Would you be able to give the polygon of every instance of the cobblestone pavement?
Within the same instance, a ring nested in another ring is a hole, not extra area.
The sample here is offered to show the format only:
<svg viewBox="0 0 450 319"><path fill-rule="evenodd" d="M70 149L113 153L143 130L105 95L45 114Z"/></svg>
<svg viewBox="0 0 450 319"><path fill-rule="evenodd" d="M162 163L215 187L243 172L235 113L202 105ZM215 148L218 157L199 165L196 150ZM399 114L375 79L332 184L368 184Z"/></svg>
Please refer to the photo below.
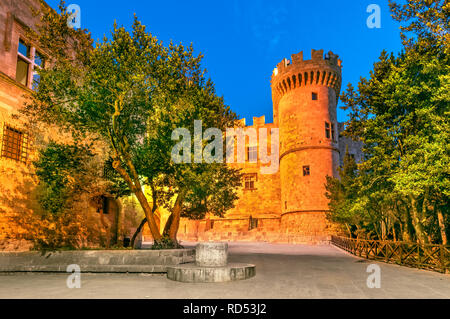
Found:
<svg viewBox="0 0 450 319"><path fill-rule="evenodd" d="M381 268L381 288L368 288L367 283L368 276L367 267L374 262L355 257L331 245L316 246L257 243L230 243L230 262L252 263L256 265L256 276L246 281L212 284L187 284L170 281L164 275L130 274L81 274L81 289L68 289L66 282L69 274L52 274L30 273L0 274L0 298L147 298L151 299L164 298L233 298L241 299L254 298L444 298L450 298L450 276L438 273L382 263L376 263ZM194 243L184 243L185 247L194 246Z"/></svg>

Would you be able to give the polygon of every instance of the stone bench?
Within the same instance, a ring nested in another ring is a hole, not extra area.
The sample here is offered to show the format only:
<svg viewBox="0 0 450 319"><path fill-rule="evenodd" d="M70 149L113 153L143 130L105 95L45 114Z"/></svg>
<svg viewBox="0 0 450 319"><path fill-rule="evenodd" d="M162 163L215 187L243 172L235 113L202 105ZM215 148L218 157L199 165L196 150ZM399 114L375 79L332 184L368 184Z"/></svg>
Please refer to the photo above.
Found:
<svg viewBox="0 0 450 319"><path fill-rule="evenodd" d="M174 250L101 250L71 251L62 251L42 253L38 252L0 252L0 272L66 272L67 266L72 264L76 264L80 266L82 272L101 272L110 273L114 272L127 273L163 273L167 272L167 267L192 262L195 260L195 249L178 249Z"/></svg>

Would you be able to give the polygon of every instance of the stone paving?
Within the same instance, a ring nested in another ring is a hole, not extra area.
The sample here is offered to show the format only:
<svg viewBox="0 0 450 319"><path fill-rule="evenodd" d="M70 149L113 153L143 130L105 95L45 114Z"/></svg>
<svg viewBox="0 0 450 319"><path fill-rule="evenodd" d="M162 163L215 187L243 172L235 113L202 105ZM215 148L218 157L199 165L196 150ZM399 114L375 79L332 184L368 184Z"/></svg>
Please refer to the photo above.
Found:
<svg viewBox="0 0 450 319"><path fill-rule="evenodd" d="M256 276L248 280L224 283L204 284L190 284L175 282L167 279L165 275L127 274L81 274L81 289L68 289L66 283L69 274L50 274L32 273L0 274L0 298L141 298L145 299L172 298L188 299L193 298L234 298L238 299L267 298L446 298L450 298L450 276L438 273L382 263L375 263L381 267L381 288L368 288L366 282L369 275L366 271L368 266L374 262L355 257L331 245L313 246L257 243L230 243L229 261L256 264ZM183 243L187 247L193 247L195 243Z"/></svg>

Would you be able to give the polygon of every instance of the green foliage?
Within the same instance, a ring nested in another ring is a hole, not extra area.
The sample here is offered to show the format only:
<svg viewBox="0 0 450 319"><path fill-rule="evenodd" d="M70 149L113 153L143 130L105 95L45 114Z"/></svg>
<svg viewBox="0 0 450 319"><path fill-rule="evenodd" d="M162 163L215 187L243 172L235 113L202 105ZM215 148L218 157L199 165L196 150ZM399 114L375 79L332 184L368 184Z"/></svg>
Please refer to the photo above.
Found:
<svg viewBox="0 0 450 319"><path fill-rule="evenodd" d="M235 188L240 184L241 173L221 163L211 164L175 165L171 160L171 151L176 142L171 139L172 130L182 127L188 128L193 136L193 120L202 120L204 126L222 129L234 126L237 117L216 93L212 81L205 78L206 70L201 68L202 55L196 56L192 45L188 47L171 43L166 47L135 18L131 32L115 23L111 35L92 47L92 41L87 30L73 30L66 26L67 14L63 2L60 7L61 14L46 10L38 33L34 35L46 52L51 52L48 67L40 71L40 82L37 91L33 93L33 100L23 111L34 119L70 130L76 140L92 135L109 145L108 156L105 166L108 178L113 184L112 192L121 195L131 192L137 197L146 215L153 236L157 242L160 237L152 214L158 206L165 206L173 210L171 199L178 195L181 201L183 216L201 218L207 211L220 215L230 208L237 197ZM142 189L147 185L153 189L154 207L151 209ZM55 200L55 209L59 205ZM54 197L59 194L48 194Z"/></svg>
<svg viewBox="0 0 450 319"><path fill-rule="evenodd" d="M40 150L38 160L34 161L35 170L39 183L30 195L33 205L14 217L15 222L24 230L23 238L33 242L34 249L39 250L78 249L98 245L102 240L97 216L91 216L80 203L86 200L84 196L90 192L98 191L98 168L95 161L95 155L90 151L88 146L77 144L73 145L50 142L46 147Z"/></svg>
<svg viewBox="0 0 450 319"><path fill-rule="evenodd" d="M354 158L350 156L347 149L345 154L343 167L338 168L339 178L335 178L327 175L326 195L330 202L329 203L330 211L327 217L331 221L345 225L348 232L350 225L358 225L361 221L361 215L355 212L354 206L357 199L355 196L357 192L354 181L357 173L357 167Z"/></svg>
<svg viewBox="0 0 450 319"><path fill-rule="evenodd" d="M341 97L346 110L350 110L350 120L343 135L361 139L364 143L365 160L358 165L358 174L352 178L350 183L345 179L338 184L352 184L350 195L333 185L337 181L329 181L332 220L339 220L345 209L352 218L356 216L365 223L351 222L355 226L362 227L365 235L383 239L389 237L423 242L446 242L446 221L448 217L450 182L450 125L449 121L450 107L450 64L448 46L448 33L442 34L440 30L444 27L448 28L448 14L449 6L438 1L420 1L410 0L404 7L391 2L394 18L405 23L403 27L404 52L396 56L382 52L368 79L362 78L356 91L350 84ZM407 38L406 33L414 32L413 37ZM348 218L339 222L349 222Z"/></svg>
<svg viewBox="0 0 450 319"><path fill-rule="evenodd" d="M43 193L39 201L44 210L52 214L60 214L70 209L71 199L83 191L83 185L79 184L80 176L85 174L89 171L87 166L94 155L90 151L87 147L79 145L74 145L58 144L54 142L50 142L46 148L39 151L39 159L33 164L36 168L36 174L39 179L41 188L43 189Z"/></svg>

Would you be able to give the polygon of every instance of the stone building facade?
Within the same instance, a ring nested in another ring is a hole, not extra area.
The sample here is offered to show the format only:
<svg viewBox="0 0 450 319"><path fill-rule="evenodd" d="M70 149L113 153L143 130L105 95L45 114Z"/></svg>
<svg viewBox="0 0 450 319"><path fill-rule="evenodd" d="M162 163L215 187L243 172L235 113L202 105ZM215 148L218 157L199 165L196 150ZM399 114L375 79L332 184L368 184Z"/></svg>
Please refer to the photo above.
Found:
<svg viewBox="0 0 450 319"><path fill-rule="evenodd" d="M27 101L38 79L37 69L45 66L47 54L39 48L39 43L29 37L28 29L35 29L39 19L32 11L39 12L41 3L47 5L39 0L0 0L0 7L0 250L4 249L8 250L23 249L29 246L24 240L17 241L17 234L23 232L15 223L11 221L15 214L19 214L29 209L33 191L37 184L32 163L36 158L36 149L35 140L45 138L34 136L27 127L27 121L21 117L18 111ZM117 237L118 218L121 208L120 203L106 194L102 194L84 203L85 209L94 215L99 214L102 227L107 236L113 238ZM58 130L49 127L46 133L58 142L65 142L67 137L58 134Z"/></svg>
<svg viewBox="0 0 450 319"><path fill-rule="evenodd" d="M253 118L253 125L245 128L279 128L279 171L274 174L265 175L260 173L261 162L249 163L249 154L244 164L229 164L242 169L244 176L243 184L234 208L227 212L224 218L208 216L203 220L192 220L182 219L178 235L181 240L194 241L263 241L285 243L319 243L328 241L334 227L326 221L328 203L325 193L326 176L337 176L337 168L341 165L347 148L357 161L361 160L361 143L341 136L344 125L337 121L337 104L341 86L341 73L342 63L332 51L325 55L322 50L312 50L310 60L303 60L303 52L293 55L290 61L286 59L280 62L274 70L271 81L274 119L273 123L265 123L265 117ZM247 153L256 152L260 146L246 144Z"/></svg>
<svg viewBox="0 0 450 319"><path fill-rule="evenodd" d="M28 26L36 24L36 20L31 13L29 5L37 9L39 5L38 2L28 3L28 1L15 1L8 0L0 2L0 145L1 149L0 160L0 199L2 203L0 213L0 242L5 243L14 232L18 231L9 220L11 216L15 211L15 204L28 197L34 183L32 170L30 166L34 153L29 151L32 146L23 122L14 118L17 113L18 108L26 102L27 95L31 92L35 58L38 54L36 50L36 43L26 41L25 37Z"/></svg>

